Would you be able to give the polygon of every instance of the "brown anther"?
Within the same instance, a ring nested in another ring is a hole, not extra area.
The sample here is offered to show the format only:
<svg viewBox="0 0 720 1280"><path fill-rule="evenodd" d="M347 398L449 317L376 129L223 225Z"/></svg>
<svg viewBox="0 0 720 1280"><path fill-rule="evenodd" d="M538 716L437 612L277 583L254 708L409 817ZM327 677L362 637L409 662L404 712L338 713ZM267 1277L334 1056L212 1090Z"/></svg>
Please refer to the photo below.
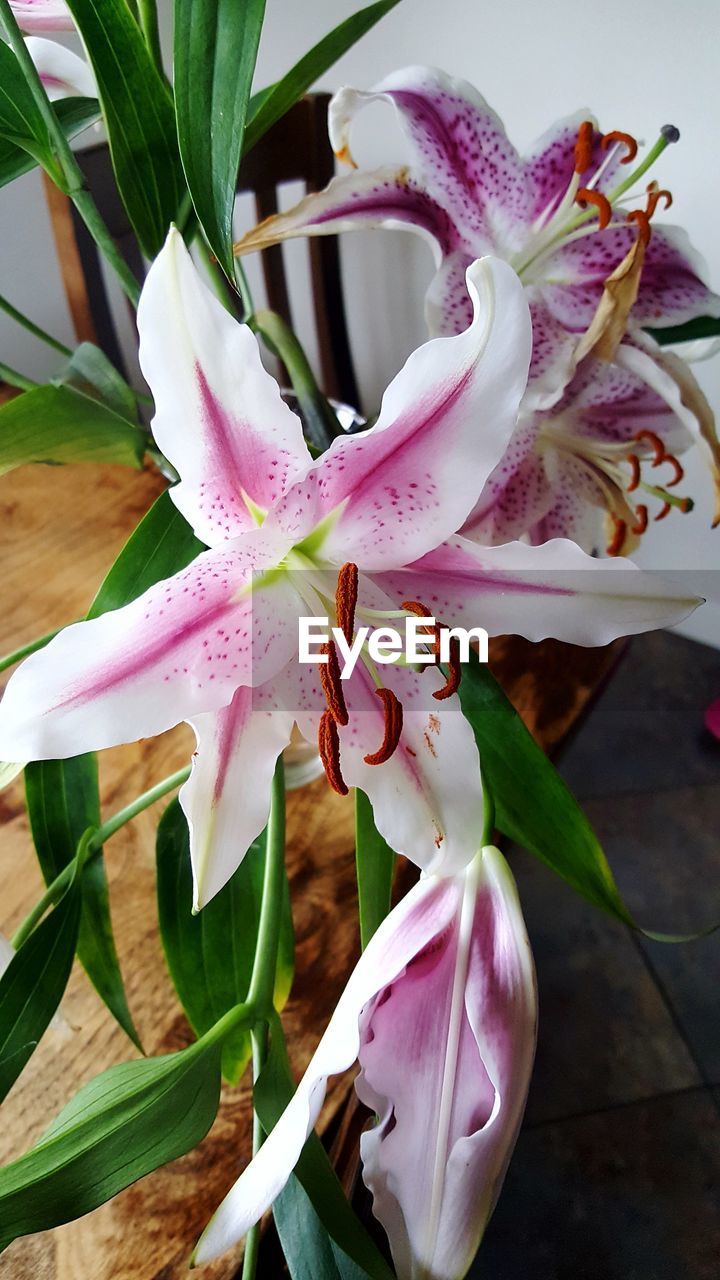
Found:
<svg viewBox="0 0 720 1280"><path fill-rule="evenodd" d="M666 487L671 488L677 485L684 477L684 470L678 459L673 455L667 453L663 461L673 467L674 474L672 479L666 482Z"/></svg>
<svg viewBox="0 0 720 1280"><path fill-rule="evenodd" d="M621 158L620 163L625 164L632 162L637 155L638 147L637 141L630 134L620 131L614 130L604 135L601 140L601 147L606 150L609 145L616 143L622 143L627 149L626 154Z"/></svg>
<svg viewBox="0 0 720 1280"><path fill-rule="evenodd" d="M646 248L651 238L652 230L649 216L645 210L636 209L629 212L626 217L626 221L636 223L638 228L638 236Z"/></svg>
<svg viewBox="0 0 720 1280"><path fill-rule="evenodd" d="M625 521L613 516L614 530L613 535L607 546L607 554L611 556L616 556L621 554L625 542L627 531L627 525Z"/></svg>
<svg viewBox="0 0 720 1280"><path fill-rule="evenodd" d="M391 758L398 745L402 731L403 723L403 712L402 705L392 690L382 687L375 690L376 695L383 701L384 717L384 734L382 742L378 750L374 753L363 756L365 763L372 766L383 764Z"/></svg>
<svg viewBox="0 0 720 1280"><path fill-rule="evenodd" d="M646 531L648 524L648 508L643 504L639 504L636 509L636 521L631 527L631 532L636 535L641 535Z"/></svg>
<svg viewBox="0 0 720 1280"><path fill-rule="evenodd" d="M341 568L338 574L336 593L336 612L338 625L344 634L347 644L351 646L354 632L355 612L358 596L358 566L352 562L347 562Z"/></svg>
<svg viewBox="0 0 720 1280"><path fill-rule="evenodd" d="M406 611L422 618L430 618L434 616L429 609L420 602L416 601L405 601L401 603L401 608ZM439 654L439 640L440 628L437 624L433 627L428 623L426 628L427 632L427 640L429 644L432 638L431 652L436 658Z"/></svg>
<svg viewBox="0 0 720 1280"><path fill-rule="evenodd" d="M322 643L319 653L327 655L327 663L319 664L320 681L329 711L337 723L344 726L348 724L348 714L345 702L339 664L336 647L333 641Z"/></svg>
<svg viewBox="0 0 720 1280"><path fill-rule="evenodd" d="M339 795L348 795L348 788L342 776L340 765L340 748L338 730L333 714L330 710L325 710L320 717L318 735L318 747L321 760L330 785Z"/></svg>
<svg viewBox="0 0 720 1280"><path fill-rule="evenodd" d="M438 700L445 700L457 692L460 682L462 668L459 655L459 641L454 637L450 637L448 672L445 685L440 689L433 692L433 697Z"/></svg>
<svg viewBox="0 0 720 1280"><path fill-rule="evenodd" d="M574 153L575 157L575 173L579 175L585 172L591 166L594 137L594 124L590 121L585 121L580 124Z"/></svg>
<svg viewBox="0 0 720 1280"><path fill-rule="evenodd" d="M671 503L665 502L659 513L655 515L654 520L656 522L663 520L670 513L671 509Z"/></svg>
<svg viewBox="0 0 720 1280"><path fill-rule="evenodd" d="M639 459L636 454L629 454L626 460L630 466L631 470L631 477L626 487L627 492L633 492L639 485L641 477L641 468Z"/></svg>
<svg viewBox="0 0 720 1280"><path fill-rule="evenodd" d="M653 467L657 467L668 459L663 441L656 433L648 429L643 429L634 436L636 441L640 442L647 441L653 450Z"/></svg>
<svg viewBox="0 0 720 1280"><path fill-rule="evenodd" d="M601 230L607 227L611 221L612 213L612 207L607 197L600 192L586 188L580 188L576 195L576 202L581 205L590 204L598 210L599 224L599 229Z"/></svg>
<svg viewBox="0 0 720 1280"><path fill-rule="evenodd" d="M666 189L661 189L656 182L651 182L647 188L648 198L645 211L649 219L653 217L659 201L663 199L665 209L670 208L673 202L673 198L671 192Z"/></svg>

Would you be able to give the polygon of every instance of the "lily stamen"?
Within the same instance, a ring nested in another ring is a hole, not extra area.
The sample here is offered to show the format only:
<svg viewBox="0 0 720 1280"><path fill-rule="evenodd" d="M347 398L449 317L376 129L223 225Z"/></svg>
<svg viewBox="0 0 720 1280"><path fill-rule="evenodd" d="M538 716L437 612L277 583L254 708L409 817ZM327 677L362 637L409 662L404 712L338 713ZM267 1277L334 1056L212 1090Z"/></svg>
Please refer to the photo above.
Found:
<svg viewBox="0 0 720 1280"><path fill-rule="evenodd" d="M454 637L450 638L450 650L447 676L445 685L440 689L433 692L433 697L438 700L444 700L450 697L458 691L462 670L459 653L459 641Z"/></svg>
<svg viewBox="0 0 720 1280"><path fill-rule="evenodd" d="M365 763L371 766L379 765L388 761L394 753L398 745L402 731L403 723L403 712L402 705L392 690L386 687L380 687L375 690L376 695L382 700L384 712L384 735L380 746L376 752L364 756Z"/></svg>
<svg viewBox="0 0 720 1280"><path fill-rule="evenodd" d="M579 175L585 172L591 166L594 135L594 127L592 121L585 121L580 124L575 149L575 173Z"/></svg>
<svg viewBox="0 0 720 1280"><path fill-rule="evenodd" d="M613 523L613 535L607 544L606 551L609 556L617 556L621 554L625 541L627 533L627 522L615 516L611 516Z"/></svg>
<svg viewBox="0 0 720 1280"><path fill-rule="evenodd" d="M670 208L673 202L672 193L666 189L660 188L657 182L653 180L646 188L648 199L646 209L649 219L653 216L657 207L658 202L663 199L665 209Z"/></svg>
<svg viewBox="0 0 720 1280"><path fill-rule="evenodd" d="M629 212L626 216L626 222L635 222L638 227L638 237L646 247L650 242L652 231L649 214L644 210L636 209Z"/></svg>
<svg viewBox="0 0 720 1280"><path fill-rule="evenodd" d="M636 535L641 535L646 531L648 524L648 509L646 505L639 503L635 510L636 517L636 521L631 527L631 532Z"/></svg>
<svg viewBox="0 0 720 1280"><path fill-rule="evenodd" d="M319 651L327 656L328 662L319 665L319 678L327 704L328 709L336 723L344 726L348 724L348 713L345 701L339 662L335 644L332 640L322 644Z"/></svg>
<svg viewBox="0 0 720 1280"><path fill-rule="evenodd" d="M358 566L352 562L347 562L341 568L338 574L336 592L336 613L338 625L342 631L348 644L352 644L355 620L355 613L358 597Z"/></svg>
<svg viewBox="0 0 720 1280"><path fill-rule="evenodd" d="M620 160L620 164L628 164L634 160L638 151L638 144L635 138L631 135L622 131L615 130L607 133L601 138L600 146L604 151L611 144L622 144L627 148L627 152Z"/></svg>
<svg viewBox="0 0 720 1280"><path fill-rule="evenodd" d="M612 207L606 196L600 192L586 188L580 188L577 193L576 198L576 202L582 207L589 204L595 207L598 211L599 230L604 230L610 223L612 216Z"/></svg>
<svg viewBox="0 0 720 1280"><path fill-rule="evenodd" d="M325 710L320 717L318 732L318 747L320 756L329 784L336 793L344 796L348 794L348 788L342 776L340 765L340 746L337 726L333 713L329 710Z"/></svg>

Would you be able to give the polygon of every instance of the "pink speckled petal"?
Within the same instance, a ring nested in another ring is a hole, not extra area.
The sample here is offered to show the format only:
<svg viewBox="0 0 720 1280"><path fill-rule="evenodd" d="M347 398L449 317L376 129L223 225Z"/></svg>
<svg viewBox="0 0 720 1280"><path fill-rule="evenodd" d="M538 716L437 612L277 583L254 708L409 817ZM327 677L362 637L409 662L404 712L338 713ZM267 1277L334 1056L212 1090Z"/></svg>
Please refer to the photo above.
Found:
<svg viewBox="0 0 720 1280"><path fill-rule="evenodd" d="M27 37L26 44L50 101L73 96L97 97L98 91L94 75L89 64L75 53L54 41L39 37Z"/></svg>
<svg viewBox="0 0 720 1280"><path fill-rule="evenodd" d="M508 138L501 120L472 85L434 68L415 66L394 72L368 93L343 88L332 101L329 118L331 139L336 152L342 156L349 154L349 129L353 118L366 104L383 99L393 104L412 148L411 169L414 178L448 212L460 236L473 245L476 254L498 252L504 254L521 246L531 219L528 184L521 159Z"/></svg>
<svg viewBox="0 0 720 1280"><path fill-rule="evenodd" d="M707 268L700 255L694 249L685 230L674 226L654 226L643 267L638 297L632 312L633 325L661 328L684 323L698 316L720 316L720 297L710 289L706 282Z"/></svg>
<svg viewBox="0 0 720 1280"><path fill-rule="evenodd" d="M362 1012L359 1056L361 1072L356 1081L357 1093L379 1120L360 1139L364 1179L374 1196L373 1210L387 1231L399 1280L418 1280L418 1276L455 1280L467 1274L496 1201L517 1136L525 1104L534 1054L537 1007L534 966L513 878L499 850L487 846L469 869L452 882L458 904L453 919L425 943L402 973L387 983Z"/></svg>
<svg viewBox="0 0 720 1280"><path fill-rule="evenodd" d="M528 181L529 195L528 214L531 221L544 214L550 217L566 192L575 171L575 149L580 125L585 121L595 122L592 114L587 110L579 110L571 115L557 121L539 138L523 161ZM592 154L592 160L588 169L581 177L581 185L585 185L608 154L600 148L600 135L596 130Z"/></svg>
<svg viewBox="0 0 720 1280"><path fill-rule="evenodd" d="M236 245L236 250L241 254L263 249L273 244L299 236L335 235L341 232L382 228L402 228L422 234L432 242L436 255L449 252L458 244L458 235L448 215L409 174L406 168L388 167L368 171L358 170L334 179L322 192L310 194L290 210L270 217L248 232Z"/></svg>
<svg viewBox="0 0 720 1280"><path fill-rule="evenodd" d="M457 890L453 880L430 877L417 884L382 923L358 961L325 1032L293 1098L262 1147L224 1199L199 1241L193 1260L200 1265L212 1260L241 1239L272 1203L286 1183L317 1120L325 1097L328 1077L347 1070L356 1059L360 1045L359 1019L364 1006L402 973L415 956L448 928L457 910Z"/></svg>
<svg viewBox="0 0 720 1280"><path fill-rule="evenodd" d="M471 514L461 531L464 536L483 545L498 545L517 539L529 532L546 513L553 500L553 491L541 456L533 450L521 457L513 468L513 453L499 465L485 488L481 501Z"/></svg>
<svg viewBox="0 0 720 1280"><path fill-rule="evenodd" d="M323 517L329 517L319 553L334 564L352 560L368 570L403 564L426 552L462 524L511 436L526 380L530 348L530 323L524 292L515 272L497 259L482 259L468 271L468 283L476 309L472 326L459 336L431 340L412 355L386 391L377 423L364 434L339 439L314 465L304 481L296 485L271 516L293 543L312 531Z"/></svg>
<svg viewBox="0 0 720 1280"><path fill-rule="evenodd" d="M431 336L452 336L462 333L471 325L473 317L473 304L467 284L467 271L473 260L473 255L461 249L453 252L443 259L427 291L425 303L425 312L428 329Z"/></svg>
<svg viewBox="0 0 720 1280"><path fill-rule="evenodd" d="M249 328L238 323L202 281L178 232L173 229L148 274L138 309L141 367L155 398L156 411L152 426L157 443L181 475L181 483L171 489L171 496L203 542L214 546L258 524L250 505L267 510L311 463L299 420L283 402L277 384L262 366L257 340Z"/></svg>
<svg viewBox="0 0 720 1280"><path fill-rule="evenodd" d="M261 552L274 565L274 548L269 555L259 530L255 533L256 555L254 566L247 547L241 552L227 548L204 552L188 568L155 586L127 606L66 628L44 649L28 658L11 678L0 706L0 758L26 760L60 758L157 734L194 715L227 706L239 684L262 684L297 654L297 615L305 608L287 578L276 578L267 586L256 584L250 592L254 569L262 566Z"/></svg>
<svg viewBox="0 0 720 1280"><path fill-rule="evenodd" d="M640 376L616 363L598 360L591 357L583 361L562 399L549 416L559 415L573 434L613 442L632 442L640 430L649 429L661 437L670 451L677 454L690 447L694 438L669 404Z"/></svg>
<svg viewBox="0 0 720 1280"><path fill-rule="evenodd" d="M10 4L17 22L22 31L31 33L73 30L75 24L65 0L10 0Z"/></svg>
<svg viewBox="0 0 720 1280"><path fill-rule="evenodd" d="M558 321L545 304L543 290L531 286L527 291L531 317L533 345L527 391L523 403L525 410L546 408L556 402L573 374L577 337Z"/></svg>
<svg viewBox="0 0 720 1280"><path fill-rule="evenodd" d="M584 646L603 645L622 635L634 634L679 622L701 603L696 596L680 595L677 586L664 584L656 575L639 571L628 559L599 560L588 555L572 542L559 539L535 547L516 542L494 547L482 547L457 535L403 572L384 575L383 584L387 594L420 600L448 625L482 626L492 635L511 633L536 641L550 636Z"/></svg>
<svg viewBox="0 0 720 1280"><path fill-rule="evenodd" d="M294 717L276 704L268 691L241 687L227 707L195 717L190 721L197 739L191 775L180 791L180 802L188 820L194 881L194 909L201 909L225 885L242 861L248 848L265 827L269 813L271 785L277 759L289 742Z"/></svg>

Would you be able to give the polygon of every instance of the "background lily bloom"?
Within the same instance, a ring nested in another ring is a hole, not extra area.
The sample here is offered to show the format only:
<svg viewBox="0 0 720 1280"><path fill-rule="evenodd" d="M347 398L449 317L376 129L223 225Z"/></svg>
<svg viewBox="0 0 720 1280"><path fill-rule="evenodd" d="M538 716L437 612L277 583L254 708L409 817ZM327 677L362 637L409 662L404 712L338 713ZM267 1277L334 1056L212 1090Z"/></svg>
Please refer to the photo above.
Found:
<svg viewBox="0 0 720 1280"><path fill-rule="evenodd" d="M64 0L10 0L10 4L17 22L22 31L31 33L67 30L73 30L75 25L69 9Z"/></svg>
<svg viewBox="0 0 720 1280"><path fill-rule="evenodd" d="M193 772L180 797L190 823L197 907L224 885L267 820L272 772L297 720L307 736L317 735L328 777L337 790L361 786L373 804L377 826L391 846L429 869L460 870L482 827L482 797L475 739L437 668L419 674L407 668L383 667L383 679L365 654L344 687L298 661L298 617L326 616L350 632L368 609L398 619L419 602L447 625L483 625L490 634L516 632L534 640L553 635L587 645L675 621L695 607L696 599L661 596L655 580L635 570L612 574L570 542L484 548L456 535L506 448L524 389L530 348L528 308L517 275L503 263L488 258L470 267L467 283L476 304L472 324L461 336L431 340L413 354L390 386L373 429L338 440L315 462L309 454L299 420L282 401L277 385L262 366L255 336L231 317L200 278L175 230L149 273L139 308L140 360L155 399L154 437L183 477L171 496L210 551L124 608L68 628L23 664L11 679L0 707L0 758L23 760L63 757L159 733L186 718L199 738Z"/></svg>
<svg viewBox="0 0 720 1280"><path fill-rule="evenodd" d="M293 1099L263 1147L228 1194L198 1244L195 1261L208 1262L242 1237L282 1190L320 1113L329 1077L360 1061L357 1094L379 1118L361 1141L364 1180L373 1193L373 1208L388 1235L399 1280L461 1280L468 1270L498 1196L522 1118L535 1049L536 995L533 963L513 877L499 850L486 846L463 873L448 879L425 877L381 924L359 961Z"/></svg>
<svg viewBox="0 0 720 1280"><path fill-rule="evenodd" d="M93 71L87 62L76 54L58 43L38 36L31 36L26 39L26 44L47 94L51 101L66 97L75 96L97 97L98 90Z"/></svg>

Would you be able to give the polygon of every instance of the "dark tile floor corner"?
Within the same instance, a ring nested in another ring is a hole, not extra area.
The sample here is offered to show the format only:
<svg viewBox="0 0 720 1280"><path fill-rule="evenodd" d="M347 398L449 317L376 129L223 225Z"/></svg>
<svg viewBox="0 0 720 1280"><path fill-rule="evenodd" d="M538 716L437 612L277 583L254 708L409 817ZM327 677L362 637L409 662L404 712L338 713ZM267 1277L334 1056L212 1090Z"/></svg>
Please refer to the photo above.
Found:
<svg viewBox="0 0 720 1280"><path fill-rule="evenodd" d="M720 1280L720 934L677 945L653 942L632 933L585 904L529 855L510 851L539 971L540 1025L537 1062L524 1125L501 1198L470 1276L490 1280ZM704 707L720 693L720 651L665 632L637 638L566 754L560 769L580 799L602 842L626 900L642 925L665 932L693 932L720 918L720 745L702 730Z"/></svg>

